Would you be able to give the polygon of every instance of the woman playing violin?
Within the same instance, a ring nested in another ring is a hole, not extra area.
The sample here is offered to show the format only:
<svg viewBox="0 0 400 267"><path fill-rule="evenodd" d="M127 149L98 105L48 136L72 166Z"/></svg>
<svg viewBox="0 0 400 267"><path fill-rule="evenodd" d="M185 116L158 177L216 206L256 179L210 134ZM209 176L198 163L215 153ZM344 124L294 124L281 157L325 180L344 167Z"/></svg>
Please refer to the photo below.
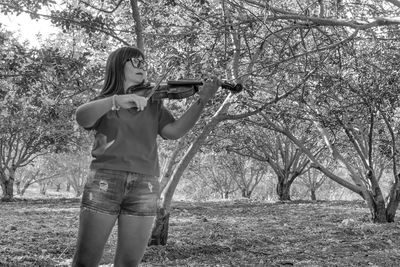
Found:
<svg viewBox="0 0 400 267"><path fill-rule="evenodd" d="M93 158L81 202L80 220L76 251L74 257L72 266L98 266L106 243L114 224L118 222L118 239L114 263L114 267L129 266L138 266L142 258L149 239L157 207L159 166L156 139L158 134L165 139L178 139L187 133L194 125L198 119L207 101L214 95L222 83L216 78L204 82L199 91L199 98L179 119L175 119L167 109L163 106L162 101L148 101L146 89L141 89L140 85L147 79L147 65L144 55L139 49L132 47L123 47L114 51L109 55L106 65L104 84L99 96L94 100L80 106L76 112L76 119L79 125L88 130L93 130L95 134L95 139L92 151ZM136 85L139 89L135 91Z"/></svg>

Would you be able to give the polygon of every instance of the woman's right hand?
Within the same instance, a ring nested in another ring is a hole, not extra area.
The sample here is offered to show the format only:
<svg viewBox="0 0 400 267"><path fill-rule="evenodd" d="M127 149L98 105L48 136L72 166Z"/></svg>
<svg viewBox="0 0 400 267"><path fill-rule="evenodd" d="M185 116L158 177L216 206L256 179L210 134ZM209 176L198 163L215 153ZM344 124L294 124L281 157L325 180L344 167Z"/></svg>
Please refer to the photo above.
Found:
<svg viewBox="0 0 400 267"><path fill-rule="evenodd" d="M136 94L126 94L124 95L117 95L115 98L116 105L122 108L127 109L134 107L137 107L138 111L142 111L147 105L148 99L144 97L140 96Z"/></svg>

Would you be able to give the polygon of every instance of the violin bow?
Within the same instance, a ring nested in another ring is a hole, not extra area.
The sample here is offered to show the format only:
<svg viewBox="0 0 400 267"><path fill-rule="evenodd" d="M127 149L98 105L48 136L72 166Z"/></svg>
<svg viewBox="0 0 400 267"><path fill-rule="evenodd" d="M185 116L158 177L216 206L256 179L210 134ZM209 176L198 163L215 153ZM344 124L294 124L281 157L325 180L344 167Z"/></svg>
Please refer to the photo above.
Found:
<svg viewBox="0 0 400 267"><path fill-rule="evenodd" d="M168 74L172 69L172 67L170 67L156 83L154 87L152 88L150 92L146 98L148 99L152 98L151 97L160 86L161 82L165 79Z"/></svg>

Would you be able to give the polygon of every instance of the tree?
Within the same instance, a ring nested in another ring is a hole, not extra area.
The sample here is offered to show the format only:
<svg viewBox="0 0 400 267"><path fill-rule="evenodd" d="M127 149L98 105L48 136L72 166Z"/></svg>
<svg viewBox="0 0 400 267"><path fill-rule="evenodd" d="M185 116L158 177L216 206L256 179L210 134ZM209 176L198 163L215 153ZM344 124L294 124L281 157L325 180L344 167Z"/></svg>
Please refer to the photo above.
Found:
<svg viewBox="0 0 400 267"><path fill-rule="evenodd" d="M22 196L25 192L31 185L36 184L40 185L40 193L44 195L46 192L49 185L55 183L53 182L62 175L62 171L57 170L57 166L58 162L51 154L48 154L35 158L29 165L19 168L15 176L15 183L17 187L17 194Z"/></svg>
<svg viewBox="0 0 400 267"><path fill-rule="evenodd" d="M238 186L235 182L235 179L238 173L234 173L234 177L229 169L229 163L234 163L225 157L227 156L225 155L218 154L211 152L207 154L202 153L196 157L200 159L193 161L194 162L190 165L194 165L190 168L195 175L205 182L206 186L219 195L223 199L228 199L230 195L238 190ZM228 164L224 164L223 161L227 161Z"/></svg>
<svg viewBox="0 0 400 267"><path fill-rule="evenodd" d="M243 142L237 142L226 148L230 151L256 159L257 161L264 162L269 165L276 175L277 181L276 193L281 201L286 201L290 200L290 190L291 186L295 180L297 178L307 171L309 164L309 160L304 153L293 144L289 139L282 135L269 130L263 131L257 127L256 128L249 126L251 127L243 127L247 130L241 131L244 133Z"/></svg>
<svg viewBox="0 0 400 267"><path fill-rule="evenodd" d="M302 184L306 186L308 191L310 192L310 197L313 201L317 200L316 192L324 183L326 179L326 175L325 177L320 171L311 168L302 176L300 180Z"/></svg>
<svg viewBox="0 0 400 267"><path fill-rule="evenodd" d="M257 186L262 180L267 172L267 168L264 163L254 160L250 158L241 157L234 155L227 156L226 161L222 162L222 165L226 167L231 176L235 181L237 185L241 192L242 197L250 199L254 190Z"/></svg>
<svg viewBox="0 0 400 267"><path fill-rule="evenodd" d="M86 167L90 165L90 157L87 148L72 154L70 153L65 153L57 155L58 160L59 164L58 169L63 171L64 175L64 180L66 177L66 182L72 187L75 192L75 196L78 197L82 195L89 169Z"/></svg>
<svg viewBox="0 0 400 267"><path fill-rule="evenodd" d="M325 69L326 75L317 76L313 87L309 87L313 92L307 99L303 99L307 104L299 105L309 112L305 118L314 121L315 129L319 131L321 139L331 151L332 158L339 162L350 174L350 180L337 176L327 169L321 161L312 156L309 152L309 147L287 128L274 122L269 121L274 128L287 136L308 155L314 167L321 171L327 176L343 186L360 195L367 202L371 212L372 218L375 222L393 222L399 201L397 161L397 130L399 125L395 115L398 108L398 89L395 85L399 77L397 69L397 54L393 54L392 44L385 44L377 43L375 47L366 47L364 41L358 41L343 51L342 56L347 58L346 65L335 66L328 64ZM379 181L390 161L393 181L386 203ZM370 61L373 55L374 61Z"/></svg>
<svg viewBox="0 0 400 267"><path fill-rule="evenodd" d="M3 48L1 53L2 67L0 76L2 76L0 94L1 98L0 129L0 181L3 191L3 200L12 200L14 194L13 189L15 174L18 168L28 165L36 158L51 151L59 152L67 149L70 143L75 141L74 136L76 136L72 118L74 113L74 103L82 100L75 97L77 93L89 83L87 76L91 69L84 67L88 61L88 54L66 55L56 48L47 47L38 49L34 48L29 48L11 37L9 33L3 33L1 41Z"/></svg>

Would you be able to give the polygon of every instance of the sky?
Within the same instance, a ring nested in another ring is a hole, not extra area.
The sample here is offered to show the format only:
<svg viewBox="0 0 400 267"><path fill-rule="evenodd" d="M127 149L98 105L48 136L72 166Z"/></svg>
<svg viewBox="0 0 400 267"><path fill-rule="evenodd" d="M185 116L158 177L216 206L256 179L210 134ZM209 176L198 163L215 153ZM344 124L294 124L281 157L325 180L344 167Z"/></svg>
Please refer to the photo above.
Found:
<svg viewBox="0 0 400 267"><path fill-rule="evenodd" d="M38 46L39 44L37 40L37 34L40 33L45 37L51 35L49 34L55 33L60 30L51 25L50 21L44 20L38 20L40 21L32 20L29 15L23 14L18 15L20 16L10 15L0 15L0 24L1 22L8 31L16 32L16 34L20 39L22 41L28 40L32 46Z"/></svg>

